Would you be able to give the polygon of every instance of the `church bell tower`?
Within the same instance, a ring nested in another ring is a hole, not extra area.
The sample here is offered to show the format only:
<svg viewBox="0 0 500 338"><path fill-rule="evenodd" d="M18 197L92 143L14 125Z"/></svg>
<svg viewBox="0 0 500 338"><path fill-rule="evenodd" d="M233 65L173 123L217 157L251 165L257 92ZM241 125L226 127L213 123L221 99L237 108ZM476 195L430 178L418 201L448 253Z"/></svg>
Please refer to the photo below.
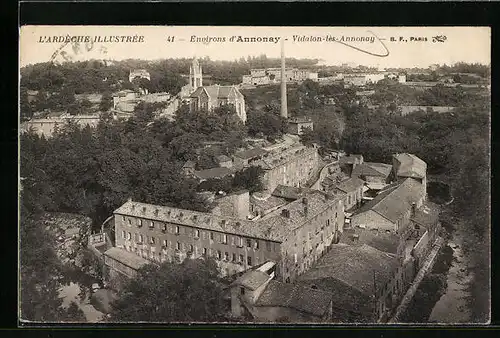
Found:
<svg viewBox="0 0 500 338"><path fill-rule="evenodd" d="M196 57L195 57L190 67L190 85L193 89L197 89L199 87L203 86L202 81L202 69Z"/></svg>

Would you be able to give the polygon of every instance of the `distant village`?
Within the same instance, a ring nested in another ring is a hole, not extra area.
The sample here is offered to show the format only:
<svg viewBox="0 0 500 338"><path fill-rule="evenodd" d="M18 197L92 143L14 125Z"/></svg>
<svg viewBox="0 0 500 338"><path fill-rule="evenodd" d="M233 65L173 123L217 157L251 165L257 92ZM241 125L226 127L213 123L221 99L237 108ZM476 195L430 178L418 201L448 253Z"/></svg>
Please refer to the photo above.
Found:
<svg viewBox="0 0 500 338"><path fill-rule="evenodd" d="M173 119L176 112L182 104L188 104L191 110L198 109L211 109L222 104L233 104L241 120L245 123L246 119L245 99L239 90L279 84L282 80L281 68L273 68L251 69L249 75L243 75L241 84L225 86L219 85L201 86L204 76L201 65L198 60L194 59L189 69L188 82L179 93L157 92L150 94L146 88L139 87L135 90L125 89L114 93L111 112L116 119L126 119L132 115L136 106L141 102L162 105L157 111L157 117L167 117ZM319 77L317 72L304 69L292 68L285 68L284 75L285 82L290 84L301 83L307 80L316 82L322 85L339 84L346 88L354 88L356 91L357 103L365 104L370 108L378 108L372 104L370 98L376 92L370 87L384 80L394 81L402 85L422 90L439 85L448 87L479 88L489 88L489 84L475 74L469 73L461 73L439 76L437 81L407 81L408 78L427 77L439 67L434 65L425 70L390 71L380 68L376 71L368 71L346 64L342 66L348 71L338 72L332 76ZM91 106L86 114L71 115L64 111L51 111L35 112L32 118L28 121L21 123L20 129L25 131L31 128L38 133L50 137L56 128L72 120L82 127L88 125L95 128L100 118L99 104L102 98L102 94L79 94L75 95L76 102L89 101ZM420 111L428 111L438 113L453 112L457 107L447 106L399 105L399 113L403 116ZM142 79L151 80L150 73L145 69L132 69L127 80L131 83L135 80ZM31 89L28 93L28 102L34 100L38 92ZM474 83L460 83L453 80L461 78L475 79ZM335 105L335 97L325 98L327 104Z"/></svg>

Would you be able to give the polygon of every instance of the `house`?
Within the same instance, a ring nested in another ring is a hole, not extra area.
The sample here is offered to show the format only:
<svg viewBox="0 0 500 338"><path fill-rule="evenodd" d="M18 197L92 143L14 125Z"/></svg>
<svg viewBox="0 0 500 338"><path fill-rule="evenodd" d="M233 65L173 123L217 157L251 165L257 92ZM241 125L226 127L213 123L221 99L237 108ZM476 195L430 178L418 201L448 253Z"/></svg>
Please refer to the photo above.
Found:
<svg viewBox="0 0 500 338"><path fill-rule="evenodd" d="M357 177L363 180L368 183L380 183L385 184L389 183L390 178L392 170L392 166L387 164L382 163L368 162L364 162L354 167L351 174L351 177Z"/></svg>
<svg viewBox="0 0 500 338"><path fill-rule="evenodd" d="M307 147L301 144L294 145L280 148L270 152L258 160L254 162L254 165L259 166L265 171L262 180L264 189L271 192L280 184L288 186L300 187L306 184L315 174L318 169L319 163L319 155L316 147Z"/></svg>
<svg viewBox="0 0 500 338"><path fill-rule="evenodd" d="M402 236L406 232L409 227L412 209L418 208L423 204L424 198L422 185L419 181L412 178L406 178L403 182L381 192L372 200L368 202L354 212L351 218L351 225L369 229L375 229L391 231Z"/></svg>
<svg viewBox="0 0 500 338"><path fill-rule="evenodd" d="M259 147L254 147L256 148L252 148L237 152L233 155L234 166L240 168L242 168L250 165L260 159L269 152Z"/></svg>
<svg viewBox="0 0 500 338"><path fill-rule="evenodd" d="M150 74L147 70L143 69L136 69L138 70L130 71L129 76L129 82L131 82L136 78L144 78L148 80L150 80Z"/></svg>
<svg viewBox="0 0 500 338"><path fill-rule="evenodd" d="M330 293L314 289L297 284L283 283L274 279L275 274L273 270L275 262L267 262L260 267L247 271L234 282L231 285L231 311L233 316L237 317L241 317L245 314L257 322L330 322L332 313L332 296Z"/></svg>
<svg viewBox="0 0 500 338"><path fill-rule="evenodd" d="M222 167L231 168L232 166L232 159L225 155L218 155L220 156L216 156L216 160L219 166Z"/></svg>
<svg viewBox="0 0 500 338"><path fill-rule="evenodd" d="M426 196L426 189L427 185L426 174L427 164L422 160L416 156L412 154L404 153L399 154L393 154L393 178L399 181L403 180L407 178L414 178L420 182L424 197Z"/></svg>
<svg viewBox="0 0 500 338"><path fill-rule="evenodd" d="M344 205L347 211L348 210L361 203L363 196L363 190L365 182L357 177L353 177L355 178L350 178L341 182L336 185L335 189L335 193L340 193L344 195Z"/></svg>
<svg viewBox="0 0 500 338"><path fill-rule="evenodd" d="M234 106L237 115L244 124L246 121L246 114L244 97L236 86L226 86L214 85L212 86L208 86L198 87L190 96L190 111L197 111L202 110L211 111L217 107L225 105L230 105Z"/></svg>
<svg viewBox="0 0 500 338"><path fill-rule="evenodd" d="M295 118L290 118L288 121L288 133L295 135L299 135L303 134L305 128L306 129L313 130L313 121L310 119L306 117L302 117L302 118L297 117Z"/></svg>
<svg viewBox="0 0 500 338"><path fill-rule="evenodd" d="M356 166L362 164L364 160L362 155L350 155L348 156L343 156L339 158L339 165L342 171L348 175L349 176L351 176L353 171Z"/></svg>
<svg viewBox="0 0 500 338"><path fill-rule="evenodd" d="M399 279L400 264L397 258L365 244L358 246L339 243L331 246L328 252L307 271L298 278L297 283L333 294L332 321L341 323L350 322L369 322L373 323L382 321L397 304L393 295L401 295L404 287Z"/></svg>
<svg viewBox="0 0 500 338"><path fill-rule="evenodd" d="M211 179L221 179L223 178L234 174L234 172L231 168L223 167L215 167L217 168L212 168L194 172L194 176L200 180L200 182Z"/></svg>
<svg viewBox="0 0 500 338"><path fill-rule="evenodd" d="M89 127L93 128L97 126L100 119L98 115L70 115L64 114L56 117L38 118L34 118L26 122L21 125L21 132L27 132L31 130L41 136L42 135L46 137L52 137L55 131L69 123L72 123L77 125L81 128Z"/></svg>

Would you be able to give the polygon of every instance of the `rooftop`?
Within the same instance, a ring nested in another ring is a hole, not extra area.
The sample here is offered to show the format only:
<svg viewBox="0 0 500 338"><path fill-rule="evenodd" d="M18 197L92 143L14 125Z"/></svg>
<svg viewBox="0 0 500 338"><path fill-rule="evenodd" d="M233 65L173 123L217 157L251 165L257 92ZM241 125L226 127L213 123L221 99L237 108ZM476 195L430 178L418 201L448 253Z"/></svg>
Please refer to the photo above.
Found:
<svg viewBox="0 0 500 338"><path fill-rule="evenodd" d="M268 153L268 154L258 161L257 160L256 164L267 170L275 168L281 165L290 161L295 157L304 154L309 154L317 150L314 148L309 148L303 145L294 145L287 148L280 148Z"/></svg>
<svg viewBox="0 0 500 338"><path fill-rule="evenodd" d="M215 168L207 169L195 172L194 175L200 179L211 179L222 178L229 175L233 173L233 170L229 168L223 167L217 167Z"/></svg>
<svg viewBox="0 0 500 338"><path fill-rule="evenodd" d="M336 188L346 193L350 192L355 191L361 187L364 186L364 181L356 177L352 178L350 178L339 183Z"/></svg>
<svg viewBox="0 0 500 338"><path fill-rule="evenodd" d="M348 245L360 246L364 244L368 245L380 251L392 254L397 254L400 241L399 237L395 234L391 232L381 231L374 229L365 229L357 227L356 228L344 229L339 243L349 244ZM357 240L356 240L354 235L357 235Z"/></svg>
<svg viewBox="0 0 500 338"><path fill-rule="evenodd" d="M240 151L234 154L234 156L243 159L250 159L267 154L269 152L259 147L257 147L255 148L248 149L246 150Z"/></svg>
<svg viewBox="0 0 500 338"><path fill-rule="evenodd" d="M241 285L253 291L255 290L270 279L271 278L269 275L264 272L257 270L250 270L238 278L234 283L237 284Z"/></svg>
<svg viewBox="0 0 500 338"><path fill-rule="evenodd" d="M256 194L253 194L250 198L252 204L264 210L267 210L284 205L285 205L289 202L285 199L280 197L273 196L269 196L266 198L259 198L254 195Z"/></svg>
<svg viewBox="0 0 500 338"><path fill-rule="evenodd" d="M426 172L427 166L425 162L416 156L412 154L404 153L399 154L395 154L394 157L395 160L400 163L399 167L397 169L396 175L400 177L404 177L423 178L426 176Z"/></svg>
<svg viewBox="0 0 500 338"><path fill-rule="evenodd" d="M313 191L308 197L308 212L305 216L301 200L292 202L284 207L290 211L290 217L283 216L280 209L274 211L256 221L245 220L237 218L164 206L155 205L137 202L129 200L120 207L113 212L118 215L127 215L155 221L184 225L202 229L237 235L264 239L277 242L282 242L299 227L306 221L321 212L329 205L335 203L340 203L340 199L327 199L324 193L317 191Z"/></svg>
<svg viewBox="0 0 500 338"><path fill-rule="evenodd" d="M393 222L397 222L401 215L411 208L412 203L418 200L422 193L422 184L411 178L407 178L399 186L390 186L377 195L374 199L370 201L357 210L354 214L355 215L372 210L389 220Z"/></svg>
<svg viewBox="0 0 500 338"><path fill-rule="evenodd" d="M379 163L367 162L363 163L355 166L352 172L352 176L358 177L361 176L367 176L388 177L392 170L392 166L387 164Z"/></svg>
<svg viewBox="0 0 500 338"><path fill-rule="evenodd" d="M227 86L213 85L211 86L206 86L200 87L194 91L191 95L191 97L199 97L203 91L212 99L218 99L216 98L226 99L232 97L244 97L235 86Z"/></svg>
<svg viewBox="0 0 500 338"><path fill-rule="evenodd" d="M290 123L311 123L313 122L312 119L311 119L307 117L292 117L294 118L289 118L288 121Z"/></svg>
<svg viewBox="0 0 500 338"><path fill-rule="evenodd" d="M117 247L112 247L103 254L135 270L137 270L143 266L150 263L149 261L141 257L136 254L122 249Z"/></svg>
<svg viewBox="0 0 500 338"><path fill-rule="evenodd" d="M300 227L306 222L325 210L327 208L337 203L341 204L341 198L327 194L323 192L315 190L310 190L300 199L296 200L281 208L271 212L260 219L260 222L266 223L271 228L284 228L288 234ZM287 210L289 214L283 214L283 210ZM307 204L307 213L305 207Z"/></svg>
<svg viewBox="0 0 500 338"><path fill-rule="evenodd" d="M332 301L332 295L328 292L317 290L298 284L283 283L272 279L257 301L255 305L260 306L285 307L291 308L320 317L324 315L329 309L330 304Z"/></svg>
<svg viewBox="0 0 500 338"><path fill-rule="evenodd" d="M365 244L358 246L354 246L341 243L330 246L330 251L325 254L314 266L298 278L303 281L310 280L319 280L327 278L333 278L343 283L353 289L365 295L370 296L374 294L374 282L377 289L383 287L387 281L389 281L398 265L398 260L394 256L381 251Z"/></svg>

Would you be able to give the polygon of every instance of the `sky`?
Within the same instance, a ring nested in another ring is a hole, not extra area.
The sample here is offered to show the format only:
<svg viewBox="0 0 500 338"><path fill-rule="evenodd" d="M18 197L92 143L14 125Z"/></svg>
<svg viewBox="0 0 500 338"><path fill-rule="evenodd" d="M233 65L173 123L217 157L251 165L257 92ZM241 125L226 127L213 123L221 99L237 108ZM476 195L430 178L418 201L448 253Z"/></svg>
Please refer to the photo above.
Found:
<svg viewBox="0 0 500 338"><path fill-rule="evenodd" d="M338 65L346 63L385 68L398 68L427 67L432 64L450 64L461 62L490 64L490 27L260 27L238 26L23 26L20 30L20 66L49 61L54 55L56 60L61 60L63 54L76 61L91 59L106 59L110 60L139 59L150 60L170 58L188 58L209 56L211 60L234 60L243 57L265 54L269 58L276 58L280 56L280 43L268 42L228 42L231 36L253 37L276 37L285 38L285 52L287 57L321 59L321 64L330 65ZM70 43L59 50L63 42L45 42L49 36L88 36L92 39L99 36L103 39L112 36L143 36L143 42L95 42L91 50L87 51L82 43L81 49L74 49ZM337 42L325 41L327 35L339 39L343 37L374 38L374 42L346 42L350 47ZM225 38L226 42L214 42L206 43L190 41L193 36L200 38L207 37ZM322 42L304 42L294 41L293 36L317 37L322 38ZM444 42L432 42L434 36L445 36ZM364 52L381 55L386 54L386 48L390 55L383 57L375 56Z"/></svg>

